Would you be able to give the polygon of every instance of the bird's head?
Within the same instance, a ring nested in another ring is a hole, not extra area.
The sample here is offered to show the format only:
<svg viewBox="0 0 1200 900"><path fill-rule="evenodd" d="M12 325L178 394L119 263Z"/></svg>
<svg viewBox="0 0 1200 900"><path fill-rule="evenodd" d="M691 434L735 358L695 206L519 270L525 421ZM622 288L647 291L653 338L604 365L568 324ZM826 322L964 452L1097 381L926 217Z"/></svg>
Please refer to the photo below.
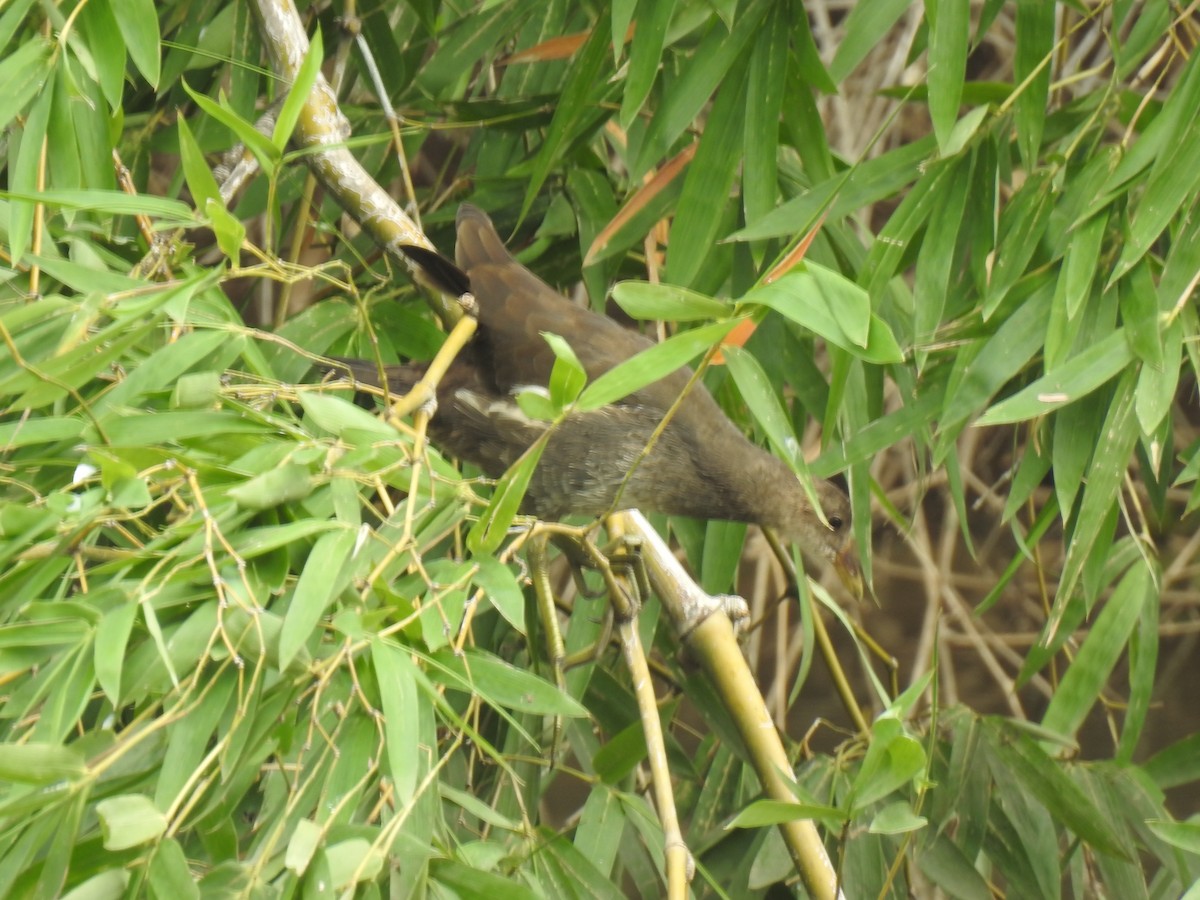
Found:
<svg viewBox="0 0 1200 900"><path fill-rule="evenodd" d="M798 508L793 510L786 525L779 529L784 538L797 544L806 552L832 564L844 586L859 600L863 595L863 580L853 536L850 501L841 490L827 481L814 478L813 487L824 518L811 506L806 493L798 502Z"/></svg>

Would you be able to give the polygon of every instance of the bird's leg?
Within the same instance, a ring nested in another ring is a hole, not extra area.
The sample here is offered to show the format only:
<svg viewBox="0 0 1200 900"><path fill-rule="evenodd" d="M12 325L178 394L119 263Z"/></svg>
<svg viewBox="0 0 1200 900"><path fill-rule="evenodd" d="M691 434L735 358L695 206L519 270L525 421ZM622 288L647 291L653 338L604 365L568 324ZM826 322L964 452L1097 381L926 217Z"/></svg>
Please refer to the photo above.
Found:
<svg viewBox="0 0 1200 900"><path fill-rule="evenodd" d="M566 690L565 675L566 651L558 620L558 616L549 575L546 547L547 535L536 527L527 545L526 557L536 598L539 615L545 635L546 647L556 686L565 694ZM562 717L555 716L553 722L550 759L551 769L555 764L557 749L562 733Z"/></svg>
<svg viewBox="0 0 1200 900"><path fill-rule="evenodd" d="M625 578L637 596L634 599L639 608L651 594L651 589L648 575L642 555L642 542L639 536L632 534L624 534L616 541L605 548L603 552L607 556L614 571Z"/></svg>
<svg viewBox="0 0 1200 900"><path fill-rule="evenodd" d="M585 551L580 544L588 541L587 530L564 526L559 526L550 534L550 539L568 561L570 571L578 593L587 599L598 599L604 596L606 588L593 588L588 585L583 575L584 570L595 570L594 555Z"/></svg>

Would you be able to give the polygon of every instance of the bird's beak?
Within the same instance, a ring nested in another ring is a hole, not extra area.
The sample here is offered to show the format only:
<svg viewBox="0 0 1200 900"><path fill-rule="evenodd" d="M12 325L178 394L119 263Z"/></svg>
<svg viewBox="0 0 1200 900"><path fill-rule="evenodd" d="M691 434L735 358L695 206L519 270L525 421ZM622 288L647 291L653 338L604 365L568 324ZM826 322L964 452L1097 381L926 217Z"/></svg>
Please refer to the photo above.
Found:
<svg viewBox="0 0 1200 900"><path fill-rule="evenodd" d="M856 600L862 600L864 593L864 588L861 568L859 564L853 543L851 542L833 558L833 564L836 572L843 584Z"/></svg>

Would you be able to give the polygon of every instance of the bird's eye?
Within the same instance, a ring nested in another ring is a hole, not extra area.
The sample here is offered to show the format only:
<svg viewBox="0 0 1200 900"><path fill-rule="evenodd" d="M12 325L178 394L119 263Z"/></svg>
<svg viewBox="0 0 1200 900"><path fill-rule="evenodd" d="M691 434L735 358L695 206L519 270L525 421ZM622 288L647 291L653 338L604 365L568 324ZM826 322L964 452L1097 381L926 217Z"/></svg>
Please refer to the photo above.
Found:
<svg viewBox="0 0 1200 900"><path fill-rule="evenodd" d="M844 524L843 519L839 516L833 515L828 517L828 522L833 530L840 530Z"/></svg>

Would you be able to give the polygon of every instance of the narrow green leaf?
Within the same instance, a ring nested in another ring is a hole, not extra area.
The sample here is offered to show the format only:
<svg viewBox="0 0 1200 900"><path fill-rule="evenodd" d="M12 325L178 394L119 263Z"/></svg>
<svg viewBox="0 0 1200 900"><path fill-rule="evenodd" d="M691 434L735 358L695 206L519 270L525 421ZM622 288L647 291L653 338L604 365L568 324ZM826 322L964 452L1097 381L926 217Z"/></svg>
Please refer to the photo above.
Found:
<svg viewBox="0 0 1200 900"><path fill-rule="evenodd" d="M880 0L870 4L852 4L843 27L844 31L829 68L829 75L838 85L876 48L911 4L911 0Z"/></svg>
<svg viewBox="0 0 1200 900"><path fill-rule="evenodd" d="M511 569L491 556L480 556L475 561L478 568L473 580L484 592L492 604L509 623L521 634L526 634L525 609L524 596L516 577Z"/></svg>
<svg viewBox="0 0 1200 900"><path fill-rule="evenodd" d="M1097 541L1105 528L1106 520L1114 523L1118 494L1138 436L1133 410L1133 388L1135 373L1129 369L1117 385L1100 433L1105 436L1103 442L1097 447L1087 474L1083 498L1069 546L1049 627L1052 631L1088 560L1102 561L1106 558L1105 547Z"/></svg>
<svg viewBox="0 0 1200 900"><path fill-rule="evenodd" d="M745 120L745 90L747 61L737 60L723 80L711 109L695 155L688 168L670 234L667 262L667 279L677 284L690 286L711 254L722 223L722 211L727 207L736 169L741 158L745 136L741 127Z"/></svg>
<svg viewBox="0 0 1200 900"><path fill-rule="evenodd" d="M1161 364L1157 365L1143 365L1139 372L1136 393L1136 413L1143 435L1152 435L1169 413L1175 398L1181 370L1184 336L1183 320L1177 317L1162 333L1163 347Z"/></svg>
<svg viewBox="0 0 1200 900"><path fill-rule="evenodd" d="M1117 283L1121 319L1131 348L1136 356L1150 366L1161 367L1163 363L1163 346L1160 328L1159 306L1154 282L1148 265L1141 263L1134 266L1123 280Z"/></svg>
<svg viewBox="0 0 1200 900"><path fill-rule="evenodd" d="M378 436L381 439L389 439L394 440L398 438L396 430L376 416L339 396L305 391L299 394L298 400L305 413L321 428L338 437L342 437L349 431L357 431Z"/></svg>
<svg viewBox="0 0 1200 900"><path fill-rule="evenodd" d="M969 158L961 158L955 161L948 176L931 198L932 208L925 237L918 251L914 285L914 333L918 345L935 340L937 329L941 324L952 273L957 261L956 249L970 185L971 167ZM927 354L920 351L917 358L918 367L923 367Z"/></svg>
<svg viewBox="0 0 1200 900"><path fill-rule="evenodd" d="M190 870L186 856L180 843L175 838L167 838L156 845L149 869L149 880L154 896L179 900L199 900L201 893L195 877Z"/></svg>
<svg viewBox="0 0 1200 900"><path fill-rule="evenodd" d="M264 510L303 499L311 493L315 485L312 475L307 466L290 463L261 473L230 489L228 495L244 509Z"/></svg>
<svg viewBox="0 0 1200 900"><path fill-rule="evenodd" d="M1050 84L1051 61L1056 35L1055 25L1057 12L1055 4L1034 0L1018 0L1016 12L1016 50L1014 60L1014 79L1020 92L1015 100L1015 120L1021 157L1027 171L1036 170L1039 159Z"/></svg>
<svg viewBox="0 0 1200 900"><path fill-rule="evenodd" d="M553 414L558 415L570 404L576 400L587 381L587 375L582 364L568 343L559 335L548 333L542 333L555 355L555 359L548 385Z"/></svg>
<svg viewBox="0 0 1200 900"><path fill-rule="evenodd" d="M147 215L161 219L164 224L191 226L198 224L193 211L185 204L176 200L144 194L130 195L121 191L90 189L86 190L48 190L34 193L0 192L0 196L18 200L41 202L53 207L104 212L119 215Z"/></svg>
<svg viewBox="0 0 1200 900"><path fill-rule="evenodd" d="M807 261L799 267L771 284L757 286L742 298L743 302L767 306L854 355L868 361L882 364L900 362L905 358L886 322L871 313L869 297L863 289L834 271Z"/></svg>
<svg viewBox="0 0 1200 900"><path fill-rule="evenodd" d="M216 180L208 166L203 153L184 117L180 116L177 122L180 156L186 182L191 193L194 206L198 211L205 212L209 200L221 204L220 192Z"/></svg>
<svg viewBox="0 0 1200 900"><path fill-rule="evenodd" d="M283 154L302 111L309 99L323 60L323 45L322 34L319 27L311 41L275 123L271 140L279 154Z"/></svg>
<svg viewBox="0 0 1200 900"><path fill-rule="evenodd" d="M612 299L629 315L638 320L686 321L720 319L732 314L733 306L723 301L679 286L635 281L622 281L612 288Z"/></svg>
<svg viewBox="0 0 1200 900"><path fill-rule="evenodd" d="M105 850L112 852L128 849L154 840L165 832L167 825L166 819L149 798L142 794L125 794L108 798L99 802L96 807L97 816L100 822Z"/></svg>
<svg viewBox="0 0 1200 900"><path fill-rule="evenodd" d="M123 95L127 58L126 46L109 0L92 0L79 9L81 26L96 69L100 88L111 110L120 108Z"/></svg>
<svg viewBox="0 0 1200 900"><path fill-rule="evenodd" d="M623 129L628 129L644 105L657 76L663 52L667 30L676 6L676 0L640 0L636 31L629 50L628 70L623 91L619 121ZM618 38L616 33L619 16L614 10L614 48L618 39L623 40L624 30Z"/></svg>
<svg viewBox="0 0 1200 900"><path fill-rule="evenodd" d="M1200 184L1200 167L1193 164L1200 151L1200 118L1195 115L1195 104L1188 109L1175 111L1178 117L1173 134L1164 135L1163 151L1154 161L1145 189L1137 203L1127 239L1123 242L1121 255L1109 278L1109 285L1123 277L1146 253L1185 203L1190 202ZM1180 83L1171 91L1170 105L1180 104L1186 97L1200 95L1200 65L1194 58L1189 61ZM1163 117L1169 119L1168 110L1164 108Z"/></svg>
<svg viewBox="0 0 1200 900"><path fill-rule="evenodd" d="M790 24L786 6L778 3L771 11L751 53L746 94L742 157L742 198L746 222L756 221L776 206L779 190L777 160L783 98L788 81Z"/></svg>
<svg viewBox="0 0 1200 900"><path fill-rule="evenodd" d="M161 54L159 24L156 7L153 0L109 0L119 28L133 63L146 79L151 87L157 88L160 72Z"/></svg>
<svg viewBox="0 0 1200 900"><path fill-rule="evenodd" d="M0 744L0 780L22 784L47 785L61 780L78 781L87 773L86 763L81 753L74 748L55 744L30 742L21 744Z"/></svg>
<svg viewBox="0 0 1200 900"><path fill-rule="evenodd" d="M9 184L14 200L21 194L33 194L37 192L38 173L54 92L50 90L44 90L34 102L25 119L24 126L20 131L20 142L15 155L16 159L9 172ZM29 243L35 205L27 200L10 203L8 229L11 259L15 262L21 260Z"/></svg>
<svg viewBox="0 0 1200 900"><path fill-rule="evenodd" d="M1123 842L1107 818L1095 806L1083 791L1043 749L1029 736L1010 726L1003 729L1004 738L997 742L996 750L1020 780L1042 804L1056 822L1061 823L1098 850L1117 856L1124 855Z"/></svg>
<svg viewBox="0 0 1200 900"><path fill-rule="evenodd" d="M783 457L795 472L807 474L807 467L790 422L763 369L751 354L739 347L727 347L722 350L726 363L738 387L739 392L757 421L762 426L777 454Z"/></svg>
<svg viewBox="0 0 1200 900"><path fill-rule="evenodd" d="M341 529L321 534L309 554L284 617L279 646L279 666L285 669L300 648L306 644L322 617L349 580L344 568L351 557L358 536L356 530Z"/></svg>
<svg viewBox="0 0 1200 900"><path fill-rule="evenodd" d="M827 208L829 219L835 221L896 193L919 177L930 154L936 147L933 136L910 143L839 173L776 208L761 219L730 235L729 240L750 241L808 233Z"/></svg>
<svg viewBox="0 0 1200 900"><path fill-rule="evenodd" d="M757 800L747 806L729 821L727 828L759 828L803 820L813 820L820 821L832 828L838 828L844 821L844 816L837 808L815 803L796 803L773 800Z"/></svg>
<svg viewBox="0 0 1200 900"><path fill-rule="evenodd" d="M976 421L977 426L988 426L1022 421L1043 415L1085 396L1110 380L1132 361L1132 354L1122 328L1077 355L1054 371L1043 376L1013 396L994 406Z"/></svg>
<svg viewBox="0 0 1200 900"><path fill-rule="evenodd" d="M469 649L461 653L443 650L432 657L435 667L428 672L432 681L444 683L452 689L471 692L488 705L538 715L550 715L570 717L587 717L588 711L571 697L546 680L482 651Z"/></svg>
<svg viewBox="0 0 1200 900"><path fill-rule="evenodd" d="M383 709L387 759L391 777L399 797L413 798L427 767L422 762L421 736L419 729L411 726L417 718L417 707L420 700L417 689L417 672L407 652L377 637L371 638L371 654L380 687L380 697Z"/></svg>
<svg viewBox="0 0 1200 900"><path fill-rule="evenodd" d="M1055 192L1051 173L1047 170L1039 170L1026 180L1001 215L998 243L995 252L995 263L983 308L983 319L988 320L1000 306L1009 291L1026 272L1027 267L1034 255L1049 223L1054 206Z"/></svg>
<svg viewBox="0 0 1200 900"><path fill-rule="evenodd" d="M474 555L485 556L493 554L503 541L519 509L545 446L548 430L545 435L530 447L504 474L497 483L491 502L468 534L468 545Z"/></svg>
<svg viewBox="0 0 1200 900"><path fill-rule="evenodd" d="M1146 599L1141 605L1141 614L1128 645L1129 675L1129 699L1116 756L1119 763L1127 765L1132 764L1134 753L1138 750L1154 694L1159 653L1160 600L1158 585L1152 578Z"/></svg>
<svg viewBox="0 0 1200 900"><path fill-rule="evenodd" d="M245 239L245 227L240 220L227 210L219 199L211 199L206 202L203 212L210 219L218 245L227 258L236 264L240 261L240 252Z"/></svg>
<svg viewBox="0 0 1200 900"><path fill-rule="evenodd" d="M1200 855L1200 823L1151 820L1146 823L1150 830L1161 839L1191 855Z"/></svg>
<svg viewBox="0 0 1200 900"><path fill-rule="evenodd" d="M94 644L94 665L98 683L114 707L119 706L121 698L120 689L121 676L130 633L138 610L137 603L121 603L106 613L97 627Z"/></svg>
<svg viewBox="0 0 1200 900"><path fill-rule="evenodd" d="M47 61L51 46L39 36L24 41L16 48L0 59L0 84L5 84L5 90L0 96L0 129L6 129L12 121L42 89L50 73Z"/></svg>
<svg viewBox="0 0 1200 900"><path fill-rule="evenodd" d="M210 116L228 128L254 155L268 178L273 178L282 155L269 138L258 131L253 124L245 120L230 108L223 95L220 102L215 102L210 98L193 90L187 83L182 81L184 89L197 105Z"/></svg>
<svg viewBox="0 0 1200 900"><path fill-rule="evenodd" d="M945 150L958 115L965 75L970 18L970 4L951 0L926 4L926 17L929 22L929 45L928 96L930 115L939 146Z"/></svg>
<svg viewBox="0 0 1200 900"><path fill-rule="evenodd" d="M892 716L881 716L872 726L872 739L861 767L854 778L849 806L852 813L857 813L908 783L925 768L926 757L922 745L912 737L904 733L900 722Z"/></svg>
<svg viewBox="0 0 1200 900"><path fill-rule="evenodd" d="M659 380L686 365L694 358L720 342L740 319L717 322L679 333L645 350L615 366L591 383L578 398L577 407L580 411L595 410L621 399Z"/></svg>
<svg viewBox="0 0 1200 900"><path fill-rule="evenodd" d="M1069 736L1074 736L1099 697L1120 658L1139 619L1144 603L1153 602L1151 593L1155 590L1149 569L1144 565L1135 565L1126 574L1095 620L1084 642L1059 684L1041 721L1042 727Z"/></svg>
<svg viewBox="0 0 1200 900"><path fill-rule="evenodd" d="M609 54L611 20L608 6L593 24L587 41L572 59L570 71L558 97L553 118L531 167L520 215L522 219L526 216L550 172L568 145L579 137L579 128L589 121L597 86L603 86L607 80L600 76Z"/></svg>
<svg viewBox="0 0 1200 900"><path fill-rule="evenodd" d="M665 156L683 132L693 123L752 38L757 33L770 6L765 0L751 0L739 10L731 32L719 23L713 23L689 60L686 68L675 82L651 120L635 163L631 167L630 178L636 181Z"/></svg>

